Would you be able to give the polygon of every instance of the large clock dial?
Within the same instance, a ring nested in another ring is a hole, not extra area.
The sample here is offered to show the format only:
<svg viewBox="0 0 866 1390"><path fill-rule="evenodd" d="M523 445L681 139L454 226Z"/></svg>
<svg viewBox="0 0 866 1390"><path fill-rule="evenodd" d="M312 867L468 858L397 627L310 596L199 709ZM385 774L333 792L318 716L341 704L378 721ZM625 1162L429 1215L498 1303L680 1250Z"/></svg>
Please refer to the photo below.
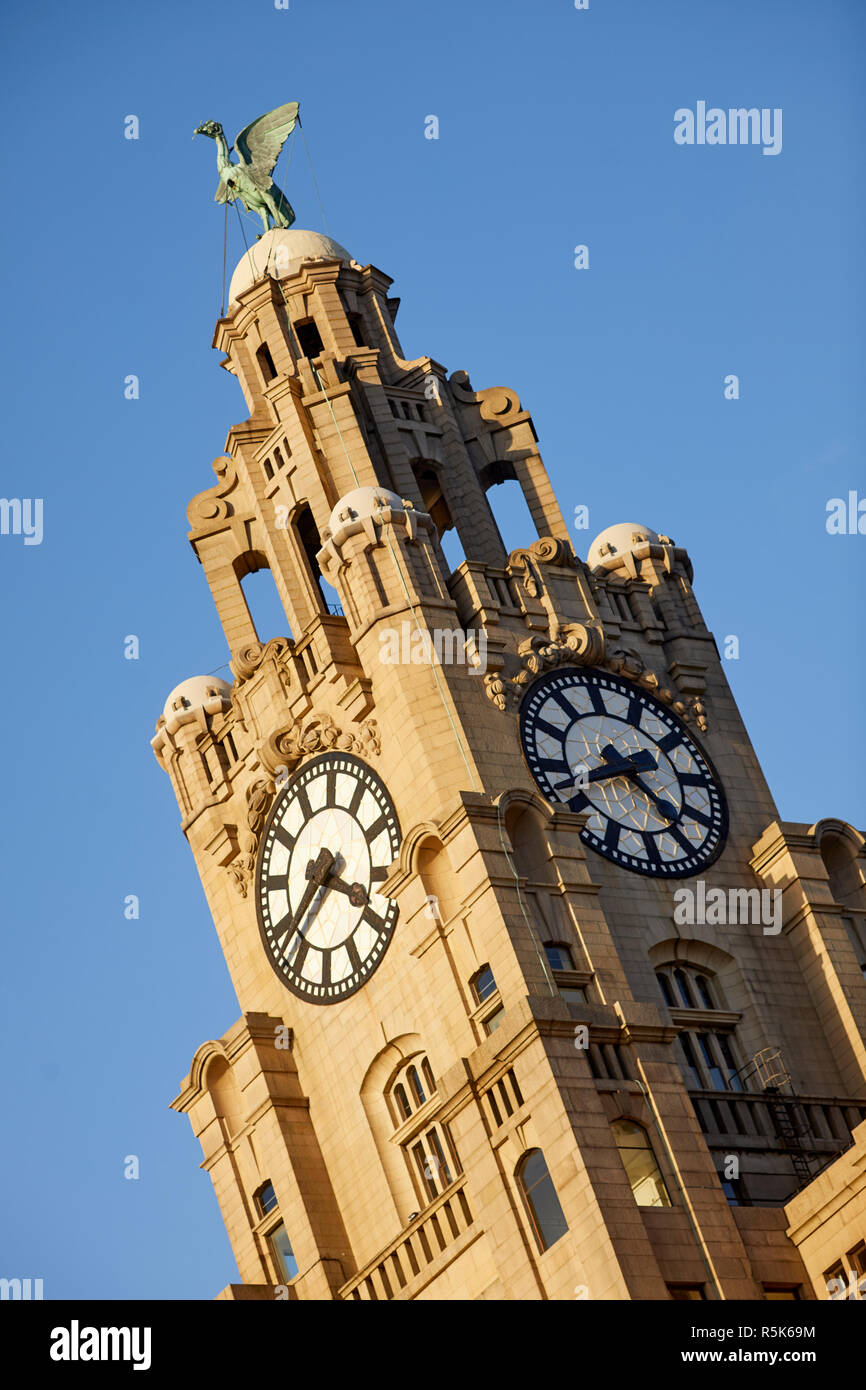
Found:
<svg viewBox="0 0 866 1390"><path fill-rule="evenodd" d="M589 815L581 838L594 849L627 870L660 877L681 877L698 873L721 853L727 832L727 810L720 780L682 722L667 707L628 680L603 671L586 668L564 668L548 674L531 687L521 707L521 737L524 754L537 785L548 799Z"/></svg>
<svg viewBox="0 0 866 1390"><path fill-rule="evenodd" d="M256 874L257 907L263 944L277 973L291 991L311 1003L330 1004L343 1000L365 984L381 962L393 934L398 912L396 903L382 895L380 889L400 845L399 823L389 796L371 769L357 758L343 753L326 753L307 762L277 797L262 834Z"/></svg>

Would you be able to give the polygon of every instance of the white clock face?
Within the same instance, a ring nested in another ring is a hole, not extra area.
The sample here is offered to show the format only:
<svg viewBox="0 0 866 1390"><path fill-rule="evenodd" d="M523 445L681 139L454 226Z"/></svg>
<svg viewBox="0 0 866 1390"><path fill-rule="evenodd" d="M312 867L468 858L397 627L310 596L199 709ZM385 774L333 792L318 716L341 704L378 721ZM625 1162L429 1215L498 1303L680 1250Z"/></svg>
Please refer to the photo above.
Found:
<svg viewBox="0 0 866 1390"><path fill-rule="evenodd" d="M567 667L550 673L532 685L521 708L521 737L524 754L535 781L547 798L589 815L581 838L599 853L631 871L662 877L680 877L697 873L719 856L728 830L726 804L719 779L681 721L661 703L628 680L599 670Z"/></svg>
<svg viewBox="0 0 866 1390"><path fill-rule="evenodd" d="M257 906L263 943L280 978L293 993L312 1003L331 1004L346 998L366 983L381 961L393 934L398 912L396 903L381 894L380 888L399 849L400 832L395 810L384 788L368 766L350 754L328 753L308 761L277 797L263 832L256 875Z"/></svg>

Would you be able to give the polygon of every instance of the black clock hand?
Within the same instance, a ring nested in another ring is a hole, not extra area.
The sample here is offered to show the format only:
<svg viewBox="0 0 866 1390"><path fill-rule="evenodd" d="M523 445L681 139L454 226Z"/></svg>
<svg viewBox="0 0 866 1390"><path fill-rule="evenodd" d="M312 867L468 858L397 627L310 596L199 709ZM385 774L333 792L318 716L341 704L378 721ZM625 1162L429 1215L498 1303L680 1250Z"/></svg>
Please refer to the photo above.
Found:
<svg viewBox="0 0 866 1390"><path fill-rule="evenodd" d="M635 769L625 774L643 794L654 803L662 816L670 822L675 821L678 817L678 812L672 803L657 795L641 778ZM601 751L604 758L608 760L612 757L619 759L621 756L612 744L608 744ZM652 760L652 771L658 765ZM635 758L639 757L636 753Z"/></svg>
<svg viewBox="0 0 866 1390"><path fill-rule="evenodd" d="M367 902L367 893L362 884L355 882L350 885L340 878L330 876L327 882L327 887L333 888L349 897L354 906L365 906Z"/></svg>
<svg viewBox="0 0 866 1390"><path fill-rule="evenodd" d="M305 873L309 882L287 928L289 935L293 934L304 916L318 891L324 884L334 862L334 857L327 849L323 849L315 861L309 861L306 868Z"/></svg>
<svg viewBox="0 0 866 1390"><path fill-rule="evenodd" d="M656 770L657 764L649 750L639 750L626 759L611 745L607 745L602 751L602 757L614 759L584 772L583 776L576 782L564 781L555 785L554 789L558 791L573 787L575 791L584 789L586 785L607 778L617 776L628 776L635 772Z"/></svg>

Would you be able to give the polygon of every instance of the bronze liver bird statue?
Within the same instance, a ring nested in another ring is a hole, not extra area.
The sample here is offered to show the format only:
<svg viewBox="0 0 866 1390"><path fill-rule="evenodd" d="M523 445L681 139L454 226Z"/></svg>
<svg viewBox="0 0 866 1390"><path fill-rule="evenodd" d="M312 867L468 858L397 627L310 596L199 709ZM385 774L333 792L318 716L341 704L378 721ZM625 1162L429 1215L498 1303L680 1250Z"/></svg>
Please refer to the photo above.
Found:
<svg viewBox="0 0 866 1390"><path fill-rule="evenodd" d="M233 147L240 159L239 163L231 163L229 148L221 125L214 121L206 121L195 130L194 135L203 134L215 140L220 181L215 197L216 202L232 202L239 198L246 210L261 215L265 233L271 226L289 228L296 219L290 204L271 176L285 142L298 121L298 102L292 102L279 107L258 118L244 128L237 137Z"/></svg>

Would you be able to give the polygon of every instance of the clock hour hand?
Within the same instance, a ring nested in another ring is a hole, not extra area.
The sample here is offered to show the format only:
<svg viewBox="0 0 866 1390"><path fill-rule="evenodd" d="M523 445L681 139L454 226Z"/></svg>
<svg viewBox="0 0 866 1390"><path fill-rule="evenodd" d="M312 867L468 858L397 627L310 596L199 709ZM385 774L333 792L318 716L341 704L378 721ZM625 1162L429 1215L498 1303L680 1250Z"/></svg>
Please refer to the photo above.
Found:
<svg viewBox="0 0 866 1390"><path fill-rule="evenodd" d="M367 902L367 893L362 884L355 882L348 884L341 878L330 876L327 882L327 886L347 895L354 906L365 906Z"/></svg>

